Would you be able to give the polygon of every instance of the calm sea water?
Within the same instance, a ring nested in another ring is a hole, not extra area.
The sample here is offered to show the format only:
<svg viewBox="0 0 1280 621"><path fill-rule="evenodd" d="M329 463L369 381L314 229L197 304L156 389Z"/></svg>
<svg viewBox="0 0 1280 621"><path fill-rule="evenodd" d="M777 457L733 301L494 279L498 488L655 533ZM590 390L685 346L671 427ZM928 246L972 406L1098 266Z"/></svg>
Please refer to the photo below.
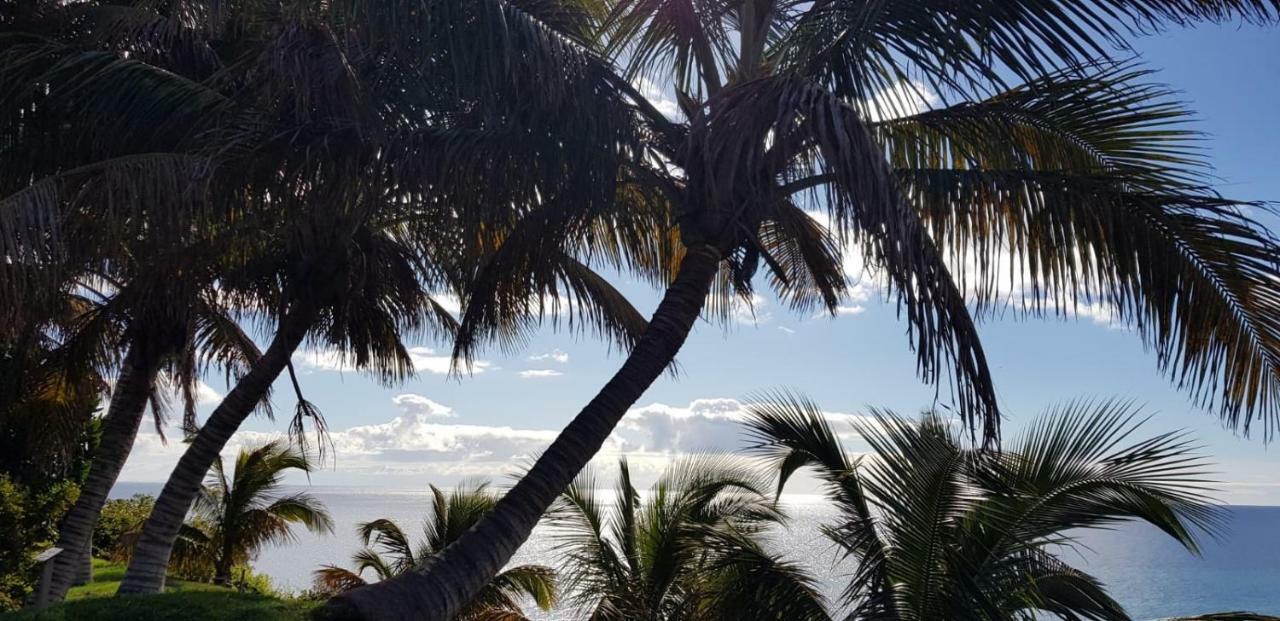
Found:
<svg viewBox="0 0 1280 621"><path fill-rule="evenodd" d="M1218 541L1206 540L1201 557L1191 555L1154 528L1134 524L1111 531L1095 531L1084 534L1082 550L1064 553L1064 560L1099 577L1137 620L1229 610L1243 610L1280 615L1280 507L1230 507L1227 531ZM277 586L294 591L310 586L311 572L324 563L350 566L350 556L359 548L355 524L383 517L392 519L416 536L430 501L424 491L380 490L314 486L309 491L326 504L336 523L336 534L325 537L302 533L295 544L264 550L254 564L256 569L269 575ZM792 526L774 534L776 546L791 558L806 564L821 578L825 593L834 598L841 591L848 568L833 567L837 554L816 527L834 514L819 497L797 496L788 499ZM513 562L553 564L555 556L546 532L539 529L520 551ZM158 486L119 484L112 496L158 492ZM571 611L559 611L543 619L563 621L575 618Z"/></svg>

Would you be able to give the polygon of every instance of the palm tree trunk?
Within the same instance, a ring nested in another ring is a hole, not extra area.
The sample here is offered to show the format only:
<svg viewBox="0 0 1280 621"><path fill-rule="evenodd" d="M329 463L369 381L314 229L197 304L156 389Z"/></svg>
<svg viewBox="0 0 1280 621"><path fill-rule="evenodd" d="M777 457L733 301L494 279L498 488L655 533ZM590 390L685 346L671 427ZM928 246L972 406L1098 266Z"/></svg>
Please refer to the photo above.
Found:
<svg viewBox="0 0 1280 621"><path fill-rule="evenodd" d="M89 473L76 502L63 519L60 527L58 545L64 551L54 559L51 593L56 600L62 600L71 586L88 580L85 570L91 562L92 535L107 497L130 454L159 368L160 357L149 353L141 341L135 338L130 344L112 394L99 445L94 453Z"/></svg>
<svg viewBox="0 0 1280 621"><path fill-rule="evenodd" d="M144 527L118 591L120 595L157 593L163 590L168 562L178 533L210 467L242 423L265 397L274 381L283 370L311 327L316 315L315 308L308 304L302 304L289 311L281 321L268 349L222 401L188 446L162 490Z"/></svg>
<svg viewBox="0 0 1280 621"><path fill-rule="evenodd" d="M333 619L417 620L445 621L451 618L502 569L537 524L544 512L602 446L624 414L672 362L700 314L719 267L720 253L713 247L701 246L688 249L674 283L669 287L642 337L617 373L562 432L528 472L478 524L426 564L401 576L349 591L332 599L321 614Z"/></svg>

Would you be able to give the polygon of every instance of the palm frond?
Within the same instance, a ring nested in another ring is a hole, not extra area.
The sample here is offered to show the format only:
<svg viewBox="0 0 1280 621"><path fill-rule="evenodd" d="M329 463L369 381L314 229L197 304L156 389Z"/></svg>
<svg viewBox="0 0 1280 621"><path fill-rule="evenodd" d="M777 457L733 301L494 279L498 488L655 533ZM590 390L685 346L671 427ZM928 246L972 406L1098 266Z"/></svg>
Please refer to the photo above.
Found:
<svg viewBox="0 0 1280 621"><path fill-rule="evenodd" d="M772 50L781 72L803 75L822 82L851 101L867 102L918 76L935 90L979 98L1002 85L1006 75L1026 81L1066 68L1080 67L1111 58L1116 52L1131 54L1127 39L1134 34L1192 22L1238 20L1257 23L1275 22L1280 6L1269 0L1212 0L1208 2L1168 0L1062 2L1058 0L982 0L960 4L939 0L864 3L851 0L825 0L815 3L796 18L788 36Z"/></svg>
<svg viewBox="0 0 1280 621"><path fill-rule="evenodd" d="M326 593L339 593L362 586L368 583L358 573L333 565L325 565L313 572L313 581L316 587Z"/></svg>
<svg viewBox="0 0 1280 621"><path fill-rule="evenodd" d="M1148 72L1120 64L1084 74L1057 74L977 103L953 106L879 124L877 129L913 202L953 265L962 265L962 286L982 310L1013 303L1019 311L1071 313L1082 300L1113 309L1117 321L1133 324L1157 353L1158 365L1205 407L1216 407L1230 425L1248 432L1257 418L1268 438L1276 425L1278 328L1270 320L1280 299L1273 275L1280 266L1280 246L1271 233L1245 210L1267 208L1221 198L1205 187L1207 166L1187 125L1188 113L1164 88L1144 83Z"/></svg>
<svg viewBox="0 0 1280 621"><path fill-rule="evenodd" d="M752 196L754 202L774 200L781 194L777 183L818 174L827 177L823 198L838 240L852 239L862 249L866 263L885 274L888 296L896 299L905 313L920 375L932 384L941 381L943 368L950 366L957 407L972 428L982 427L984 439L994 441L998 435L998 410L992 380L983 349L965 300L919 214L908 206L873 134L855 110L830 92L805 81L782 77L759 79L725 91L710 113L705 128L695 126L695 135L711 142L700 156L706 178L699 180L709 206L702 227L715 232L763 207L726 201L726 197ZM790 163L800 157L803 164Z"/></svg>

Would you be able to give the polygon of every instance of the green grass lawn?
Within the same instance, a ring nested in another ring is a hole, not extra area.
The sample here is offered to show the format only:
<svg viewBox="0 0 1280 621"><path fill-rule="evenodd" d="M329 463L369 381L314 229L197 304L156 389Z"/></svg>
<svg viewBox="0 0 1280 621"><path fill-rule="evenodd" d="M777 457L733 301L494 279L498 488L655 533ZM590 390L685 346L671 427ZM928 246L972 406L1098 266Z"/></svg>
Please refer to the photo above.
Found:
<svg viewBox="0 0 1280 621"><path fill-rule="evenodd" d="M0 621L158 621L176 619L187 621L303 621L318 602L284 599L238 592L232 589L208 584L168 579L165 594L117 599L113 597L125 570L124 566L95 560L93 582L70 590L67 602L38 613L24 612L0 614Z"/></svg>

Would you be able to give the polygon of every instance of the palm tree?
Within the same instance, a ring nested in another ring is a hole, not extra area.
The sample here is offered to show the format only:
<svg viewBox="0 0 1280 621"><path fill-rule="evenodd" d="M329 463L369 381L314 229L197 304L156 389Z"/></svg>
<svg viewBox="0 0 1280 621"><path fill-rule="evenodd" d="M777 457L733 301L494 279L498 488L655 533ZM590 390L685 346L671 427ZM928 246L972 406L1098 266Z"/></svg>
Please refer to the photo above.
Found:
<svg viewBox="0 0 1280 621"><path fill-rule="evenodd" d="M316 533L333 533L333 522L322 503L307 493L282 494L280 489L284 475L291 469L309 473L313 467L303 453L278 439L257 447L241 449L235 461L234 471L229 478L221 459L215 461L207 484L201 491L193 511L196 524L201 525L208 544L203 551L214 567L214 582L221 584L230 583L232 569L249 562L264 545L294 541L293 525L299 524Z"/></svg>
<svg viewBox="0 0 1280 621"><path fill-rule="evenodd" d="M1137 410L1124 402L1074 403L1053 409L1031 423L1003 452L967 445L954 427L935 413L926 413L918 423L881 410L854 423L854 429L872 448L866 457L850 457L818 406L804 398L784 393L751 406L747 424L757 452L772 461L780 472L779 494L790 476L804 467L813 469L840 515L835 523L823 525L825 533L855 566L843 595L852 619L915 619L1002 620L1031 619L1037 612L1067 619L1126 620L1130 618L1096 578L1062 561L1060 552L1074 548L1080 532L1138 520L1157 527L1192 552L1197 552L1196 533L1214 530L1221 517L1206 496L1205 462L1183 434L1173 433L1135 440Z"/></svg>
<svg viewBox="0 0 1280 621"><path fill-rule="evenodd" d="M330 600L335 614L393 619L446 619L511 558L546 510L602 445L629 407L669 365L710 298L712 315L726 314L730 295L749 297L756 271L763 266L785 302L801 310L838 305L847 283L840 263L842 247L860 254L904 313L922 377L936 383L948 372L959 413L991 443L997 439L998 404L974 320L1008 306L1032 316L1069 312L1082 298L1108 304L1157 351L1159 367L1234 427L1247 431L1259 420L1269 436L1280 405L1278 246L1263 226L1213 191L1183 107L1134 66L1115 63L1112 48L1128 54L1128 35L1174 23L1235 19L1272 23L1280 9L1274 0L1147 0L922 2L611 0L606 2L436 1L423 17L446 29L469 17L452 42L460 57L505 57L494 42L541 42L534 75L555 75L555 66L588 67L608 89L631 102L645 129L639 157L618 161L626 196L651 196L670 205L664 231L680 241L678 269L670 271L662 300L622 367L569 424L489 517L427 567ZM548 290L537 270L511 269L553 254L541 240L585 210L572 201L552 201L509 236L470 286L455 354L465 361L484 337L521 332L508 310ZM667 118L631 86L644 77L675 93L683 118ZM945 102L932 108L918 104L925 88ZM810 209L825 210L829 228L814 220ZM478 71L477 84L494 79ZM606 119L603 110L582 118Z"/></svg>
<svg viewBox="0 0 1280 621"><path fill-rule="evenodd" d="M231 313L219 303L216 290L206 285L195 290L167 286L170 295L157 305L155 277L172 277L167 271L140 274L134 268L128 281L99 276L87 298L99 296L74 326L60 355L75 360L100 360L120 342L125 350L109 407L103 419L102 436L80 496L61 522L58 545L65 550L55 561L52 585L55 597L62 597L71 584L87 578L83 569L89 562L92 534L108 494L122 470L142 422L148 403L152 408L156 430L164 437L164 413L170 388L176 388L182 397L184 429L195 429L196 389L207 370L220 367L229 379L242 375L261 354L252 339L242 330ZM109 358L97 364L113 366Z"/></svg>
<svg viewBox="0 0 1280 621"><path fill-rule="evenodd" d="M561 554L562 573L572 606L598 621L644 620L659 621L731 619L828 620L822 596L816 592L813 579L798 566L766 550L763 534L784 522L785 516L769 497L772 478L741 462L703 457L673 463L644 499L632 483L627 461L620 460L619 477L612 502L597 497L596 478L588 469L567 488L546 517L553 529L551 536Z"/></svg>
<svg viewBox="0 0 1280 621"><path fill-rule="evenodd" d="M210 274L220 297L274 338L201 428L156 503L121 589L125 593L158 591L174 539L208 469L234 430L262 400L296 348L307 339L338 348L355 366L391 383L411 371L402 333L451 334L454 321L425 292L457 287L469 273L472 255L507 237L511 215L530 207L485 191L489 175L505 178L511 187L556 199L570 169L596 194L613 195L612 168L603 176L590 145L630 145L631 124L585 126L562 102L588 99L597 85L581 79L551 79L519 70L523 53L424 62L450 33L420 30L411 39L382 36L388 28L425 25L415 5L260 1L221 11L195 3L35 3L35 10L5 16L0 41L4 149L6 198L0 201L1 285L17 300L51 291L91 266L122 260L120 240L143 239L169 249L199 241L189 252L164 254L174 282ZM645 322L612 287L571 254L562 253L545 264L580 326L594 326L622 342L631 342ZM542 126L561 138L567 157L545 151L516 154L508 147ZM456 78L499 71L525 86L479 89ZM307 418L319 422L318 411L300 396L293 431ZM563 93L530 99L526 85L564 85Z"/></svg>
<svg viewBox="0 0 1280 621"><path fill-rule="evenodd" d="M488 482L464 482L449 493L430 485L433 498L432 511L423 525L424 539L415 546L402 528L389 519L380 519L358 525L359 535L365 547L354 555L355 571L328 564L315 572L316 586L326 593L334 594L367 585L363 573L370 571L380 580L388 580L428 561L473 525L497 503L497 495L490 490ZM556 603L556 572L548 567L537 565L522 565L504 569L467 607L454 618L460 621L477 621L499 619L518 621L526 618L518 603L521 598L528 597L543 611L549 611Z"/></svg>

